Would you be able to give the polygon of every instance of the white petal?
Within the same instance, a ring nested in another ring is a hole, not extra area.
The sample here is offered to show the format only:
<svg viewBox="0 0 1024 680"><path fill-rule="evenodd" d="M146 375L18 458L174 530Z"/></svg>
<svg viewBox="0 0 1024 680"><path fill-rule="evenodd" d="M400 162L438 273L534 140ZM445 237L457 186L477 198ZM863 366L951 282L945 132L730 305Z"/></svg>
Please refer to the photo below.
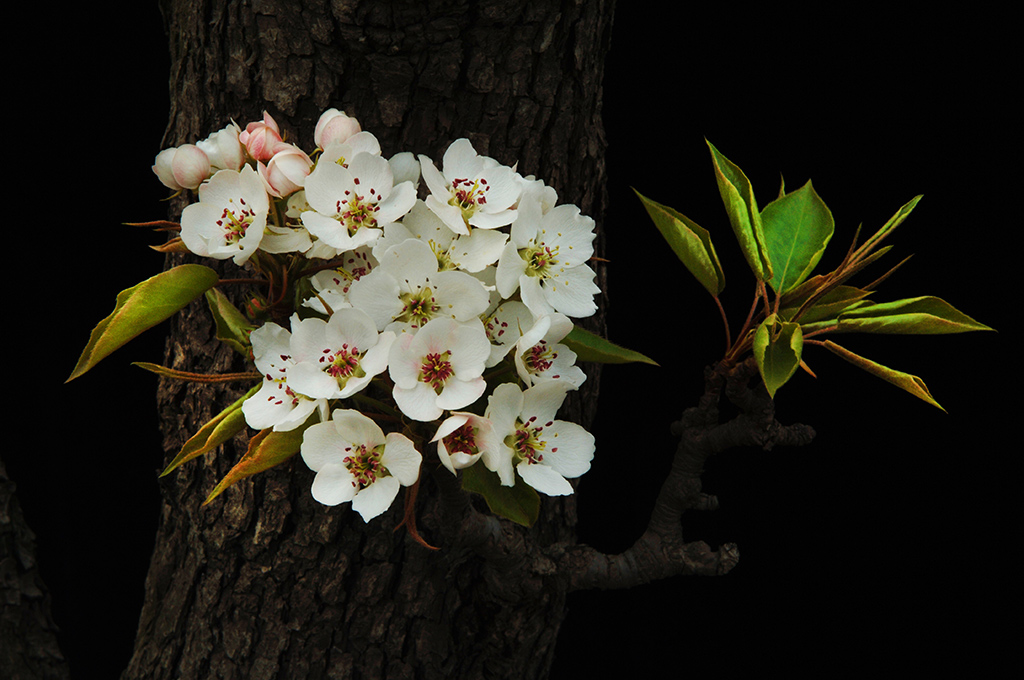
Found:
<svg viewBox="0 0 1024 680"><path fill-rule="evenodd" d="M456 378L449 379L436 399L437 406L443 409L452 410L463 408L470 405L482 396L487 386L482 376L471 380L460 380Z"/></svg>
<svg viewBox="0 0 1024 680"><path fill-rule="evenodd" d="M353 484L354 478L344 464L334 463L325 466L316 473L311 489L312 498L325 505L332 506L352 500L356 494Z"/></svg>
<svg viewBox="0 0 1024 680"><path fill-rule="evenodd" d="M415 483L419 477L419 473L422 457L411 440L399 433L388 433L381 463L403 486L409 486Z"/></svg>
<svg viewBox="0 0 1024 680"><path fill-rule="evenodd" d="M362 515L363 520L367 522L381 514L391 506L400 488L400 482L394 477L385 477L377 480L367 487L360 490L352 501L352 508Z"/></svg>
<svg viewBox="0 0 1024 680"><path fill-rule="evenodd" d="M373 448L385 443L385 435L379 426L372 420L359 411L351 409L335 409L332 414L332 422L340 436L347 442L364 445L368 448Z"/></svg>
<svg viewBox="0 0 1024 680"><path fill-rule="evenodd" d="M531 464L523 461L516 468L523 480L536 490L549 496L569 495L573 493L573 489L570 483L553 469L543 464Z"/></svg>
<svg viewBox="0 0 1024 680"><path fill-rule="evenodd" d="M546 444L543 460L565 478L579 477L590 469L595 450L595 437L577 424L563 421L555 421L552 425L544 428L543 436Z"/></svg>
<svg viewBox="0 0 1024 680"><path fill-rule="evenodd" d="M443 409L437 406L437 396L433 389L425 383L417 382L412 388L404 388L396 385L393 390L393 396L401 411L410 418L423 422L428 422L438 419L443 413Z"/></svg>

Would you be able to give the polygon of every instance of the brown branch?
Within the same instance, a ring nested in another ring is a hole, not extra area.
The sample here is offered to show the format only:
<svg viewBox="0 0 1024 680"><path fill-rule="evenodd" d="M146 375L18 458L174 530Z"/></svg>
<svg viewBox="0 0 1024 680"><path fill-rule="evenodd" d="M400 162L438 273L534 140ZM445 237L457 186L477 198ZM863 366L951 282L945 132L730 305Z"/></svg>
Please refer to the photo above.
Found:
<svg viewBox="0 0 1024 680"><path fill-rule="evenodd" d="M811 428L800 424L784 426L775 420L773 402L760 382L750 385L757 372L756 365L750 360L730 368L719 365L706 371L705 393L699 405L686 411L673 430L681 437L670 471L660 490L647 529L634 545L619 555L605 555L584 544L561 549L557 558L569 581L569 590L626 588L671 576L684 574L713 575L726 573L737 563L739 554L735 544L727 544L715 551L702 541L686 543L682 537L682 515L689 510L708 510L717 508L717 498L702 492L701 477L707 459L720 452L737 447L758 446L767 451L777 445L794 446L809 443L815 434ZM742 411L727 422L718 422L718 403L723 395Z"/></svg>

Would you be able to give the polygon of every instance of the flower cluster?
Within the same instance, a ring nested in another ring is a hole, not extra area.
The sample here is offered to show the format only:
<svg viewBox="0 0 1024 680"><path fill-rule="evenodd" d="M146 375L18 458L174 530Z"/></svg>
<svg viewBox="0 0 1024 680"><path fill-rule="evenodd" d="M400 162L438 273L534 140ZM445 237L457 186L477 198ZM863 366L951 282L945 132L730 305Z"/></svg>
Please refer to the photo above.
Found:
<svg viewBox="0 0 1024 680"><path fill-rule="evenodd" d="M451 143L440 161L406 152L385 158L377 139L346 114L333 108L322 115L313 134L317 148L310 154L287 142L269 114L243 128L233 123L200 142L161 151L152 170L172 191L194 190L199 198L182 212L180 244L193 254L235 262L264 274L274 268L292 273L290 310L266 317L250 336L252 359L264 382L241 407L249 427L279 432L303 430L300 456L315 473L312 497L328 506L349 501L366 521L389 508L401 487L417 483L425 447L434 448L440 464L453 473L480 462L508 488L520 481L549 496L573 493L569 480L589 470L595 439L579 425L555 419L566 393L586 380L564 338L574 329L572 320L595 313L595 274L588 264L593 254L594 222L573 205L559 204L555 189L477 152L466 138Z"/></svg>

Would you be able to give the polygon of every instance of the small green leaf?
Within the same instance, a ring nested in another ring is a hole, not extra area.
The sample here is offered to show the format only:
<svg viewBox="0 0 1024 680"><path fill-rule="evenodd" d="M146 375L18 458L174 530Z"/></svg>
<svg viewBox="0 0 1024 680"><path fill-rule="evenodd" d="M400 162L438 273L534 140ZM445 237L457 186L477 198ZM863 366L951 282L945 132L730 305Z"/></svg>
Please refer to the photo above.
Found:
<svg viewBox="0 0 1024 680"><path fill-rule="evenodd" d="M219 288L214 287L206 291L206 298L210 309L216 323L217 337L244 357L249 358L251 344L248 336L255 327L244 314L233 305Z"/></svg>
<svg viewBox="0 0 1024 680"><path fill-rule="evenodd" d="M869 303L845 312L839 316L837 332L852 332L894 334L949 334L993 329L960 312L944 301L936 297L924 296L883 303Z"/></svg>
<svg viewBox="0 0 1024 680"><path fill-rule="evenodd" d="M831 212L814 190L809 180L803 187L769 203L761 213L761 218L767 249L773 272L770 284L777 294L784 294L804 281L811 273L821 257L834 232L834 222Z"/></svg>
<svg viewBox="0 0 1024 680"><path fill-rule="evenodd" d="M263 430L255 435L250 441L248 450L237 463L216 486L204 502L204 505L209 503L229 487L241 480L285 462L299 452L305 430L319 420L318 414L314 413L304 424L293 430L279 432L268 429Z"/></svg>
<svg viewBox="0 0 1024 680"><path fill-rule="evenodd" d="M751 184L741 169L721 154L710 142L706 140L711 151L718 187L730 221L742 251L751 269L759 281L768 281L772 279L772 264L767 251L760 215Z"/></svg>
<svg viewBox="0 0 1024 680"><path fill-rule="evenodd" d="M261 385L256 385L243 396L208 422L184 444L181 450L160 476L165 476L184 463L189 461L212 450L224 442L233 437L247 425L241 407L243 402L257 392Z"/></svg>
<svg viewBox="0 0 1024 680"><path fill-rule="evenodd" d="M803 336L801 326L795 323L779 323L774 315L770 315L756 330L753 343L753 352L764 383L770 396L774 398L775 392L790 379L800 365L803 345Z"/></svg>
<svg viewBox="0 0 1024 680"><path fill-rule="evenodd" d="M712 296L716 297L723 291L725 284L724 274L708 232L687 217L671 208L648 199L634 189L655 225L678 257L687 268L708 291Z"/></svg>
<svg viewBox="0 0 1024 680"><path fill-rule="evenodd" d="M630 363L637 362L646 363L657 366L655 361L638 352L624 348L576 325L561 342L577 354L577 360L582 362L605 363Z"/></svg>
<svg viewBox="0 0 1024 680"><path fill-rule="evenodd" d="M476 464L462 470L462 485L463 489L479 494L485 499L491 512L526 527L532 526L539 516L540 506L539 494L516 474L516 484L511 487L501 485L500 479L496 473L491 471L481 464Z"/></svg>
<svg viewBox="0 0 1024 680"><path fill-rule="evenodd" d="M188 264L169 269L118 294L115 310L95 327L68 381L82 375L111 353L146 330L165 320L183 308L217 283L219 275L213 270L202 265Z"/></svg>
<svg viewBox="0 0 1024 680"><path fill-rule="evenodd" d="M905 204L873 235L863 244L859 250L862 251L873 249L878 243L887 236L906 219L923 196L919 194Z"/></svg>
<svg viewBox="0 0 1024 680"><path fill-rule="evenodd" d="M862 301L873 292L850 286L838 286L824 295L805 311L799 320L806 333L809 324L829 321L833 324L837 323L838 316L843 312L865 303ZM784 305L780 312L780 317L786 320L791 320L804 301L797 299L798 304L794 306Z"/></svg>
<svg viewBox="0 0 1024 680"><path fill-rule="evenodd" d="M823 344L828 349L852 364L908 392L945 412L945 410L931 395L926 385L919 377L889 368L860 356L840 346L829 340L825 340Z"/></svg>

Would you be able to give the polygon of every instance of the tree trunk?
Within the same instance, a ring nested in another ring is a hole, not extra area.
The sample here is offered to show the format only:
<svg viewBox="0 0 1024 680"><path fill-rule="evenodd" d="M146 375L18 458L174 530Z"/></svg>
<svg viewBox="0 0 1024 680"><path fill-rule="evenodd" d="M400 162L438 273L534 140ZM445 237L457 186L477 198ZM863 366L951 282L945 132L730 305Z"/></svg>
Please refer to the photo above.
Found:
<svg viewBox="0 0 1024 680"><path fill-rule="evenodd" d="M346 506L324 508L310 497L312 474L298 459L239 483L205 508L200 503L245 450L247 438L241 435L201 461L191 462L162 480L163 507L134 654L122 678L530 678L547 676L570 582L545 555L546 546L573 543L574 499L545 499L540 520L531 530L481 517L465 501L426 478L415 503L420 532L438 551L427 550L397 528L403 513L392 510L368 525ZM606 201L601 99L603 57L609 46L613 2L562 1L429 3L409 1L252 0L164 0L163 5L172 58L170 122L164 146L196 141L233 119L243 124L269 110L291 139L308 149L319 112L334 106L354 116L380 139L385 155L408 149L438 159L450 141L467 136L480 152L542 179L597 220L599 232ZM236 388L161 381L158 398L167 461L199 426L242 393ZM166 365L199 373L242 370L230 350L217 343L205 306L195 303L172 321ZM597 366L586 366L588 379L562 416L586 424L593 416L598 384ZM601 312L586 324L600 332Z"/></svg>

